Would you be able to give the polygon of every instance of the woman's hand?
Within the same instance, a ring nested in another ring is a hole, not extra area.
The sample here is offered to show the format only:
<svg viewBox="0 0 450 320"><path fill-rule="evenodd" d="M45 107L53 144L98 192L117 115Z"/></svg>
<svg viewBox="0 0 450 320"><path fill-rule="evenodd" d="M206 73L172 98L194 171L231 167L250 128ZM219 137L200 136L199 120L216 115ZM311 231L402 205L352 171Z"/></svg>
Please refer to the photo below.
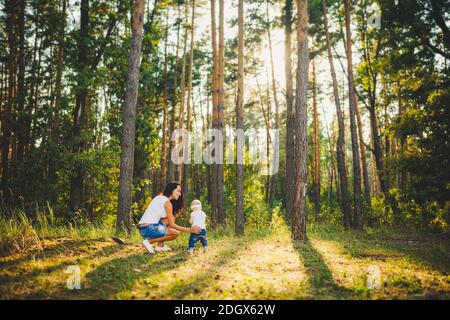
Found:
<svg viewBox="0 0 450 320"><path fill-rule="evenodd" d="M191 233L198 233L200 229L200 227L196 226L192 227L189 228Z"/></svg>

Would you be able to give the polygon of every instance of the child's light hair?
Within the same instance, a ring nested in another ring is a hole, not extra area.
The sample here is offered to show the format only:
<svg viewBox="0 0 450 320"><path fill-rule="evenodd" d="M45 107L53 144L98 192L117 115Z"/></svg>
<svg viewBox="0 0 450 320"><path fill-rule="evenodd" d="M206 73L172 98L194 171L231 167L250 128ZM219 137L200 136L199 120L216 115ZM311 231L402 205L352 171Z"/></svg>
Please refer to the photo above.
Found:
<svg viewBox="0 0 450 320"><path fill-rule="evenodd" d="M199 202L201 201L196 199L194 200L193 200L191 204L191 208L193 211L200 210L201 210L202 206L201 202Z"/></svg>

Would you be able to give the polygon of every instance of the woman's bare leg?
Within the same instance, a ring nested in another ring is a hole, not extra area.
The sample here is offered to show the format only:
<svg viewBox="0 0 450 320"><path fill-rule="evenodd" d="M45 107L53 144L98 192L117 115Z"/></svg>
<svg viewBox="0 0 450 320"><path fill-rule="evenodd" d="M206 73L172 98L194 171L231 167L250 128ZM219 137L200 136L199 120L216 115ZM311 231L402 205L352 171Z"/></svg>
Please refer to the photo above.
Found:
<svg viewBox="0 0 450 320"><path fill-rule="evenodd" d="M158 244L158 246L161 242L164 246L164 241L170 241L175 239L178 237L179 233L178 231L172 229L168 229L165 236L157 238L150 239L148 240L150 243L154 243L157 242Z"/></svg>
<svg viewBox="0 0 450 320"><path fill-rule="evenodd" d="M166 236L171 235L175 235L177 236L173 239L176 239L178 237L179 233L180 232L174 229L171 229L169 228L166 234ZM164 246L164 241L159 241L157 244L157 246L162 247ZM173 240L172 238L171 240Z"/></svg>

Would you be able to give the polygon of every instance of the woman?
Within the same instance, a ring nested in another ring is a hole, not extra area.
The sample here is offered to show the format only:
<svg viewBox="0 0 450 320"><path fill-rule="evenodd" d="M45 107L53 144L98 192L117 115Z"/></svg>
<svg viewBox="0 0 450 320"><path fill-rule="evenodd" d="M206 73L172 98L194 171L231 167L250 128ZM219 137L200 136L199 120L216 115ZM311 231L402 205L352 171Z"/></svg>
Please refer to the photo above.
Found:
<svg viewBox="0 0 450 320"><path fill-rule="evenodd" d="M160 194L153 199L140 220L138 226L141 236L145 239L143 242L144 247L151 253L163 251L169 251L172 249L164 244L164 241L168 241L176 239L179 235L179 231L195 233L199 231L198 227L185 228L175 224L175 218L181 214L183 209L181 205L177 206L175 213L171 200L175 203L181 203L181 187L179 183L171 182L166 185L162 194ZM156 248L153 248L153 243L157 243ZM167 222L167 227L166 225L163 221Z"/></svg>

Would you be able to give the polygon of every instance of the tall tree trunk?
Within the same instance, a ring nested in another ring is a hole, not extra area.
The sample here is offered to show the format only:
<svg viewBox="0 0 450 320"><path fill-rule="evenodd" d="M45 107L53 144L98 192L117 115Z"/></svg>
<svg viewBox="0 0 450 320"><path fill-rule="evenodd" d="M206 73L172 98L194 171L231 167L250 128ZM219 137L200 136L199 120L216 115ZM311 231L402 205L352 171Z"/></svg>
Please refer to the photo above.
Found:
<svg viewBox="0 0 450 320"><path fill-rule="evenodd" d="M368 206L370 206L370 191L371 193L368 173L366 154L366 151L363 134L363 126L360 113L359 111L359 107L357 103L356 97L354 97L355 101L355 110L357 122L359 142L360 142L360 152L361 164L363 175L364 193L366 200Z"/></svg>
<svg viewBox="0 0 450 320"><path fill-rule="evenodd" d="M1 65L0 74L4 75L3 76L0 80L0 128L0 132L4 132L2 130L3 112L5 101L6 96L4 91L7 86L7 82L6 84L5 81L7 77L6 69L5 67L6 63L2 61ZM0 164L0 166L0 174L1 176L1 171L2 169Z"/></svg>
<svg viewBox="0 0 450 320"><path fill-rule="evenodd" d="M345 227L348 228L351 226L351 215L350 202L348 190L347 173L345 160L344 141L345 132L344 117L341 108L337 79L333 59L331 48L331 44L328 26L327 13L327 9L325 0L322 0L322 8L324 19L324 27L326 36L327 48L329 62L333 85L334 98L338 123L337 155L337 162L339 177L340 192L342 201L341 202L343 214L343 222Z"/></svg>
<svg viewBox="0 0 450 320"><path fill-rule="evenodd" d="M215 128L219 130L223 136L224 108L224 0L219 0L219 30L218 59L218 68L217 72L218 84L218 97L216 125ZM221 163L216 164L217 201L218 223L224 227L226 224L226 216L224 200L224 171L223 158ZM219 147L223 149L223 146Z"/></svg>
<svg viewBox="0 0 450 320"><path fill-rule="evenodd" d="M333 136L330 135L329 129L327 123L327 121L325 121L325 127L327 135L329 152L330 156L330 160L328 166L327 165L328 181L328 203L331 205L332 196L333 192L333 184L335 177L335 162L334 151L332 146L334 143L334 133L333 131ZM322 111L325 116L326 113L324 109L322 105Z"/></svg>
<svg viewBox="0 0 450 320"><path fill-rule="evenodd" d="M352 42L350 26L350 7L349 0L344 0L345 21L346 37L347 69L348 83L349 101L350 123L352 147L353 165L353 177L354 199L354 226L357 230L362 229L362 217L361 194L361 175L359 153L359 144L356 125L355 114L356 105L353 73L352 54L351 48L352 46Z"/></svg>
<svg viewBox="0 0 450 320"><path fill-rule="evenodd" d="M376 106L377 84L377 73L373 71L372 62L370 58L370 53L368 47L366 43L363 52L363 59L367 66L367 70L371 77L368 88L369 102L369 107L368 105L370 122L373 153L375 160L376 168L376 172L378 176L379 186L382 192L387 196L389 188L388 182L385 176L383 155L381 143L381 138L378 133L378 118ZM367 42L366 35L363 31L361 35L363 43ZM376 57L380 49L380 40L378 39L376 51Z"/></svg>
<svg viewBox="0 0 450 320"><path fill-rule="evenodd" d="M380 192L382 190L381 189L379 181L379 177L377 173L377 169L375 156L374 152L372 152L370 153L371 165L371 171L372 169L371 178L371 188L373 193L376 194ZM374 146L373 139L372 140L372 146Z"/></svg>
<svg viewBox="0 0 450 320"><path fill-rule="evenodd" d="M77 64L79 78L77 87L75 108L73 114L73 144L73 151L78 157L74 161L74 166L71 179L70 198L70 202L71 210L74 211L78 210L84 201L83 187L84 183L84 177L82 171L82 164L80 159L78 159L85 148L86 144L83 140L82 133L85 128L89 89L88 88L84 73L87 72L88 66L88 52L89 12L89 0L81 0L80 11L80 25L78 45L78 59Z"/></svg>
<svg viewBox="0 0 450 320"><path fill-rule="evenodd" d="M191 178L193 190L194 197L198 199L201 195L201 188L203 177L202 178L201 167L203 165L193 163L191 166ZM192 117L193 123L198 124L199 122L199 116L195 106L197 105L192 100ZM200 99L199 103L200 105L200 110L202 110L203 101ZM202 120L202 131L200 132L205 132L204 129L204 123ZM200 118L203 119L203 111L200 111ZM194 142L197 143L201 143L201 140ZM201 147L203 151L203 144L201 144Z"/></svg>
<svg viewBox="0 0 450 320"><path fill-rule="evenodd" d="M212 111L211 115L212 121L212 127L216 128L217 125L219 97L219 87L218 70L219 66L218 64L217 41L216 18L216 0L211 0L211 30L212 52L212 77L211 81L212 99ZM218 208L217 195L218 191L217 186L217 165L213 163L210 169L211 187L211 197L212 219L212 224L213 228L217 225L218 221Z"/></svg>
<svg viewBox="0 0 450 320"><path fill-rule="evenodd" d="M187 111L186 127L187 132L190 132L191 128L191 106L192 86L193 74L194 52L194 36L195 24L194 26L195 20L195 0L192 0L192 9L190 29L191 33L190 34L190 41L191 41L190 45L189 66L188 86L187 93L186 107ZM189 189L188 186L187 171L192 168L192 165L183 165L182 176L182 182L183 180L182 189L182 195L183 193L186 197ZM190 144L187 152L191 153Z"/></svg>
<svg viewBox="0 0 450 320"><path fill-rule="evenodd" d="M320 193L321 187L320 182L321 178L320 171L320 145L319 126L319 122L317 106L317 94L316 71L315 60L313 60L312 65L312 80L313 102L313 145L314 151L313 174L313 188L315 213L319 213L320 209Z"/></svg>
<svg viewBox="0 0 450 320"><path fill-rule="evenodd" d="M170 129L169 138L171 136L175 128L176 117L177 95L178 80L178 76L177 72L174 72L173 83L174 96L172 109L171 112L171 116ZM171 160L169 155L167 171L168 181L171 181L175 179L175 167ZM180 23L177 28L177 41L175 55L175 71L178 66L179 57L178 55L180 43ZM169 145L170 156L175 145L174 141L170 138ZM178 2L177 6L178 10L178 20L180 20L181 14L181 6Z"/></svg>
<svg viewBox="0 0 450 320"><path fill-rule="evenodd" d="M116 226L116 231L125 231L129 233L131 232L130 218L132 187L133 168L135 140L136 105L138 92L139 76L140 59L142 43L144 5L144 0L136 0L132 20L132 30L131 47L128 62L128 71L125 96L123 121L124 125L122 137L120 173L118 207L118 212Z"/></svg>
<svg viewBox="0 0 450 320"><path fill-rule="evenodd" d="M56 67L55 92L53 98L52 105L54 109L54 115L51 126L51 131L52 143L56 143L56 138L55 133L56 127L58 123L60 104L61 100L62 84L62 77L64 57L64 41L66 21L66 14L67 0L62 0L61 7L61 20L60 29L58 35L58 47ZM56 164L54 159L50 157L48 165L49 169L49 177L50 181L53 181L56 173Z"/></svg>
<svg viewBox="0 0 450 320"><path fill-rule="evenodd" d="M405 193L406 189L406 171L404 167L402 167L400 173L399 182L399 186L402 193ZM404 106L401 98L400 89L400 80L398 84L399 89L398 100L398 117L401 118L404 112ZM405 152L406 140L403 134L400 138L400 156L401 158L405 156Z"/></svg>
<svg viewBox="0 0 450 320"><path fill-rule="evenodd" d="M182 57L182 69L181 73L180 94L180 104L178 129L183 129L184 127L185 100L186 88L186 56L188 37L188 29L187 24L189 11L189 7L187 3L185 5L185 24L184 41ZM178 182L184 185L183 177L183 173L184 167L183 163L178 165ZM183 154L184 158L186 156ZM188 150L183 150L186 151Z"/></svg>
<svg viewBox="0 0 450 320"><path fill-rule="evenodd" d="M279 102L277 93L277 89L275 75L275 70L273 58L272 40L270 28L269 13L269 1L267 1L266 4L267 30L270 57L271 71L272 88L273 96L275 107L275 125L274 129L278 132L280 128L279 111ZM275 174L270 174L269 193L268 202L270 207L272 207L275 194L277 188L277 184L278 174L274 173ZM278 146L273 145L273 164L278 163L279 159Z"/></svg>
<svg viewBox="0 0 450 320"><path fill-rule="evenodd" d="M298 64L296 78L296 89L295 106L296 110L295 129L296 136L295 147L296 166L294 198L292 225L292 233L294 240L306 241L306 221L307 217L306 198L306 187L308 171L308 166L307 162L308 158L307 123L307 107L308 85L309 63L308 40L308 35L307 31L309 18L308 13L308 0L297 0L297 9L298 13L297 24L297 46Z"/></svg>
<svg viewBox="0 0 450 320"><path fill-rule="evenodd" d="M270 174L270 168L271 168L269 160L270 152L270 146L272 142L271 135L270 136L271 123L270 118L271 120L271 109L272 109L271 105L270 90L268 70L266 68L266 101L267 106L266 125L267 134L266 137L266 150L267 168L266 197L266 201L269 207L271 202L270 197L271 197L272 181Z"/></svg>
<svg viewBox="0 0 450 320"><path fill-rule="evenodd" d="M284 27L285 39L284 43L285 55L285 66L286 88L286 109L287 117L286 134L285 181L285 192L286 196L285 201L285 205L287 220L290 222L293 216L293 203L294 199L293 195L293 191L295 187L295 180L291 178L295 176L295 153L294 149L295 137L295 110L293 102L294 98L293 93L293 78L292 71L291 50L292 46L291 42L292 26L292 7L293 5L292 0L286 0L284 10Z"/></svg>
<svg viewBox="0 0 450 320"><path fill-rule="evenodd" d="M56 68L55 92L53 105L55 108L55 115L58 116L59 114L59 105L61 97L62 80L62 76L64 57L64 42L66 19L66 14L67 0L61 0L61 6L62 4L61 13L61 23L59 32L58 37L58 48Z"/></svg>
<svg viewBox="0 0 450 320"><path fill-rule="evenodd" d="M168 183L167 178L167 138L168 110L168 60L168 55L167 50L169 29L168 25L169 13L169 7L168 5L166 15L165 33L164 54L164 69L163 74L164 80L163 103L163 112L162 135L161 162L161 183L159 189L163 189L166 183Z"/></svg>
<svg viewBox="0 0 450 320"><path fill-rule="evenodd" d="M5 2L5 10L7 14L6 19L6 32L8 39L8 45L9 51L7 57L8 81L8 90L6 106L5 110L3 111L2 124L2 178L1 182L2 200L7 205L12 202L11 193L9 188L10 172L10 165L9 161L12 118L12 113L15 105L16 83L16 27L18 16L17 7L15 1L10 1Z"/></svg>
<svg viewBox="0 0 450 320"><path fill-rule="evenodd" d="M263 116L266 130L266 153L267 161L269 158L269 149L272 142L270 131L270 102L269 85L267 77L266 90L266 94L267 95L263 96L262 91L259 84L258 78L256 76L256 81L259 97L259 101L261 112ZM271 182L269 173L270 171L270 164L268 161L267 166L267 173L265 187L265 200L268 205L270 205L269 199L270 185ZM267 107L267 113L265 109L264 102L266 103Z"/></svg>
<svg viewBox="0 0 450 320"><path fill-rule="evenodd" d="M33 145L31 135L31 129L33 121L35 121L36 117L32 117L33 110L36 111L38 103L40 87L39 84L42 82L41 77L41 61L43 49L43 44L45 41L44 37L43 32L40 31L41 19L41 6L38 4L34 13L36 17L35 26L35 34L33 54L33 59L31 71L31 75L28 86L29 96L26 111L28 115L26 123L24 129L26 139L25 152L30 153Z"/></svg>
<svg viewBox="0 0 450 320"><path fill-rule="evenodd" d="M19 40L18 69L18 91L17 102L18 120L20 128L24 127L27 121L27 118L31 116L26 113L24 109L26 92L25 81L25 16L26 4L24 0L20 0L19 3L18 35ZM21 163L23 159L25 151L26 138L24 135L24 130L20 130L17 132L18 138L18 151L17 149L18 162Z"/></svg>
<svg viewBox="0 0 450 320"><path fill-rule="evenodd" d="M243 130L243 114L244 82L244 7L243 0L239 0L238 3L238 70L237 79L238 91L236 105L236 130ZM235 230L238 235L242 235L244 232L244 214L243 191L243 183L244 143L237 139L236 148L236 161L237 165L236 170L236 223Z"/></svg>

